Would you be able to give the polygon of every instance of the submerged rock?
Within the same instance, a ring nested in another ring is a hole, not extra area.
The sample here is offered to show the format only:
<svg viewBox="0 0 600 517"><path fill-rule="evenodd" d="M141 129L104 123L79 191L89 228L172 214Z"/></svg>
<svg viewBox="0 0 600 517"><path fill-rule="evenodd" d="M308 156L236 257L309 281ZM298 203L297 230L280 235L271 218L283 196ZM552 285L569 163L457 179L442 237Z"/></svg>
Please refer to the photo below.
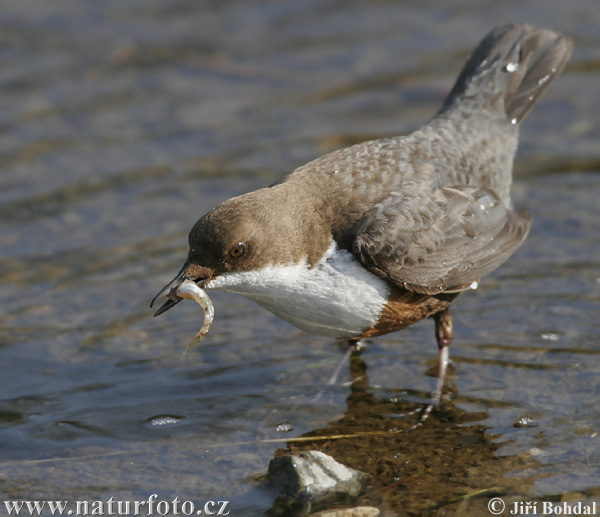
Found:
<svg viewBox="0 0 600 517"><path fill-rule="evenodd" d="M354 497L360 494L366 487L370 480L370 475L341 464L328 455L318 451L305 451L299 453L284 455L270 461L267 477L269 483L278 491L280 496L292 499L307 501L314 500L328 494L336 493Z"/></svg>

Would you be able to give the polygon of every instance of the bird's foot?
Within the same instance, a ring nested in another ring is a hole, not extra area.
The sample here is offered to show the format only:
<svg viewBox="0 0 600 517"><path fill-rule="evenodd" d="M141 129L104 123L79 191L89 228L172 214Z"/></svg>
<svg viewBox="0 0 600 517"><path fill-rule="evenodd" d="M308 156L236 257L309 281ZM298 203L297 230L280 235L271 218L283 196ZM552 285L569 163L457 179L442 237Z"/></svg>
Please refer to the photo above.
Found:
<svg viewBox="0 0 600 517"><path fill-rule="evenodd" d="M436 318L436 333L438 337L439 354L438 357L438 376L436 386L432 394L429 402L422 411L418 422L404 430L403 432L409 432L421 426L429 417L434 408L438 408L441 403L441 397L446 375L447 368L450 361L449 356L450 345L452 338L451 318L449 325L445 323L445 332L439 330L443 322L448 321L449 315L448 311L446 317L439 324ZM421 410L415 410L411 415L419 412Z"/></svg>

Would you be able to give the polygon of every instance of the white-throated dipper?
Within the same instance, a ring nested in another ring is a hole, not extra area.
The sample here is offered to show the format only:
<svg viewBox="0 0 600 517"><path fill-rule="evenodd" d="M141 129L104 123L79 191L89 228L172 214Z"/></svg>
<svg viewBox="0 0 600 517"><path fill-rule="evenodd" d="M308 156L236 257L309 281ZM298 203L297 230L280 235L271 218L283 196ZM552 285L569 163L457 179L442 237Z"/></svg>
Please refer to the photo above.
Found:
<svg viewBox="0 0 600 517"><path fill-rule="evenodd" d="M203 216L189 232L189 254L181 271L151 302L167 295L168 299L155 315L160 314L180 301L175 289L186 279L196 282L199 287L239 293L255 301L279 317L310 333L357 343L361 339L391 333L428 317L434 318L439 355L439 376L433 402L438 403L444 378L452 336L451 303L460 292L476 287L481 276L497 268L520 246L530 229L530 216L524 211L512 211L509 191L520 123L567 62L572 50L572 41L560 34L530 26L505 25L495 29L485 37L467 61L454 86L437 115L421 129L409 135L364 142L315 159L269 187L232 198Z"/></svg>

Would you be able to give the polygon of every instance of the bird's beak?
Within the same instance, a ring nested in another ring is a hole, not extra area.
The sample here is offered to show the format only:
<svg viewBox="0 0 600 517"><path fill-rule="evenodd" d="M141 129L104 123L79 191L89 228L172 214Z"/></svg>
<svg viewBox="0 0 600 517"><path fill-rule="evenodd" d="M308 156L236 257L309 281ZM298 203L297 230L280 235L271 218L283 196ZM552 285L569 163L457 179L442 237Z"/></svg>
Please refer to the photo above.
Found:
<svg viewBox="0 0 600 517"><path fill-rule="evenodd" d="M154 317L158 316L173 307L183 299L175 294L176 290L186 278L187 263L182 268L173 280L169 283L155 296L151 302L150 307L153 307L158 300L166 296L168 298L164 304L155 312Z"/></svg>

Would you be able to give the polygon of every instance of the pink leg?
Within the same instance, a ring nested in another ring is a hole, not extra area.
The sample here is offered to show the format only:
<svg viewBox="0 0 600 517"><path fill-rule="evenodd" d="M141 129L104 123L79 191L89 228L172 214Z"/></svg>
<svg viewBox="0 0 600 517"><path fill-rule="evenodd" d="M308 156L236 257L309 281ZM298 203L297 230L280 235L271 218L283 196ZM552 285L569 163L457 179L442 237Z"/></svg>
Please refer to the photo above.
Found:
<svg viewBox="0 0 600 517"><path fill-rule="evenodd" d="M438 376L436 386L432 394L430 402L425 408L418 423L405 430L410 431L423 424L430 414L434 407L438 407L440 403L449 359L449 351L453 336L453 328L452 317L449 308L433 316L435 323L435 330L438 347Z"/></svg>
<svg viewBox="0 0 600 517"><path fill-rule="evenodd" d="M434 316L436 337L438 348L439 356L438 377L436 387L432 395L432 403L437 406L440 402L447 368L449 361L449 354L453 336L453 326L452 317L449 308Z"/></svg>
<svg viewBox="0 0 600 517"><path fill-rule="evenodd" d="M327 382L327 385L333 385L337 383L340 374L343 367L348 363L349 363L350 359L354 353L360 353L366 346L362 341L348 340L348 347L346 351L336 366L331 376ZM320 390L312 401L318 401L323 394L323 390Z"/></svg>

